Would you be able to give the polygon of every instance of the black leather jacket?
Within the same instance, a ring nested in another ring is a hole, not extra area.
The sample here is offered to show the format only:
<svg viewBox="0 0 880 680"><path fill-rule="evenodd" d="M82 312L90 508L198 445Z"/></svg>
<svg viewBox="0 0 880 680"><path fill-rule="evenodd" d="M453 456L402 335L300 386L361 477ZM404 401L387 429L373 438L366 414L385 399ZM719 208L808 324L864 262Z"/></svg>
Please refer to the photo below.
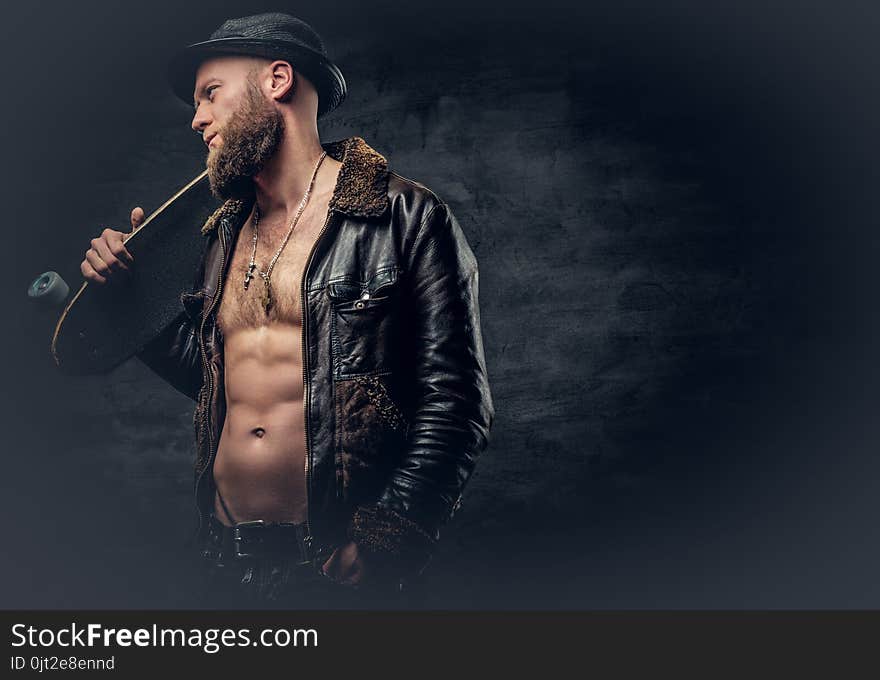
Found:
<svg viewBox="0 0 880 680"><path fill-rule="evenodd" d="M494 410L485 367L478 303L478 267L470 246L448 206L426 187L389 171L386 159L357 137L322 145L342 165L325 224L310 254L302 281L304 410L309 528L315 547L332 547L350 538L375 555L389 558L402 569L420 569L428 559L440 529L459 505L462 491L488 441ZM154 371L197 402L194 417L197 445L195 490L201 529L214 501L212 466L225 416L223 346L216 319L235 236L251 210L248 202L229 200L205 222L206 251L196 290L182 294L183 310L178 320L139 355Z"/></svg>

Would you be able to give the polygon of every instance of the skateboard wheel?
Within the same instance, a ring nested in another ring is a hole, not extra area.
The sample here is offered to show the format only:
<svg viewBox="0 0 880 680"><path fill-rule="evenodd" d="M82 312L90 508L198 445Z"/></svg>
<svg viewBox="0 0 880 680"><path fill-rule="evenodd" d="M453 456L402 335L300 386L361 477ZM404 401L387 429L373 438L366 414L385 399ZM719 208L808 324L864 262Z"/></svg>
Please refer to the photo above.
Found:
<svg viewBox="0 0 880 680"><path fill-rule="evenodd" d="M69 286L59 274L53 271L49 271L42 274L35 279L30 285L28 289L28 297L41 305L52 306L59 306L64 303L69 293Z"/></svg>

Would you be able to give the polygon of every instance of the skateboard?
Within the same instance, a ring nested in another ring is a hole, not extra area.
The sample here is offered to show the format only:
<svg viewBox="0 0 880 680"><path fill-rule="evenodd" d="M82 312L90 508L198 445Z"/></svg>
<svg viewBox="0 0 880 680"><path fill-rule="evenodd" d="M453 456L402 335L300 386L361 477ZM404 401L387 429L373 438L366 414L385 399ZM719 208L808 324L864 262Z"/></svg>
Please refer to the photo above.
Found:
<svg viewBox="0 0 880 680"><path fill-rule="evenodd" d="M179 294L192 290L203 252L204 241L199 228L217 207L205 171L185 185L125 237L124 244L135 259L129 274L117 274L113 280L103 285L85 282L68 302L69 287L56 272L46 272L33 281L28 290L29 298L43 305L64 305L51 339L51 353L58 367L66 373L78 375L106 373L137 353L171 324L183 309Z"/></svg>

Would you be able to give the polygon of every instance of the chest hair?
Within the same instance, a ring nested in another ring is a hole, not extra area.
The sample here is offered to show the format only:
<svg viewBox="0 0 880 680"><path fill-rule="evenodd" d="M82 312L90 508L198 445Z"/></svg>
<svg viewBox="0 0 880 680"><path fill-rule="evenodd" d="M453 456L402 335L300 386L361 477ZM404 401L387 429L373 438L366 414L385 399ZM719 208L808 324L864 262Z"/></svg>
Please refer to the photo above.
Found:
<svg viewBox="0 0 880 680"><path fill-rule="evenodd" d="M217 318L218 326L223 334L227 335L237 330L256 328L272 322L282 322L300 325L302 312L300 296L300 285L303 268L302 245L289 242L276 263L270 276L272 303L267 315L262 304L265 282L260 276L255 275L246 291L242 285L250 259L252 241L248 238L240 238L227 274ZM258 248L256 261L259 269L265 271L273 253L264 253Z"/></svg>

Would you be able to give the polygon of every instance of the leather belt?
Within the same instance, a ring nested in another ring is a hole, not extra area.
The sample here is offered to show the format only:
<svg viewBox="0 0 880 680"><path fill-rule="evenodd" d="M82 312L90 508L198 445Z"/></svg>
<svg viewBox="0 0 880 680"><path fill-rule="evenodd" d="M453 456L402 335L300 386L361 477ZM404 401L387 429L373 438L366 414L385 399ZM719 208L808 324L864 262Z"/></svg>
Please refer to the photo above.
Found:
<svg viewBox="0 0 880 680"><path fill-rule="evenodd" d="M312 542L305 523L296 524L291 522L268 523L263 520L241 522L231 526L224 525L212 514L209 518L209 532L207 544L202 553L203 557L214 560L223 560L276 557L291 558L299 564L313 564L318 555L312 549Z"/></svg>

